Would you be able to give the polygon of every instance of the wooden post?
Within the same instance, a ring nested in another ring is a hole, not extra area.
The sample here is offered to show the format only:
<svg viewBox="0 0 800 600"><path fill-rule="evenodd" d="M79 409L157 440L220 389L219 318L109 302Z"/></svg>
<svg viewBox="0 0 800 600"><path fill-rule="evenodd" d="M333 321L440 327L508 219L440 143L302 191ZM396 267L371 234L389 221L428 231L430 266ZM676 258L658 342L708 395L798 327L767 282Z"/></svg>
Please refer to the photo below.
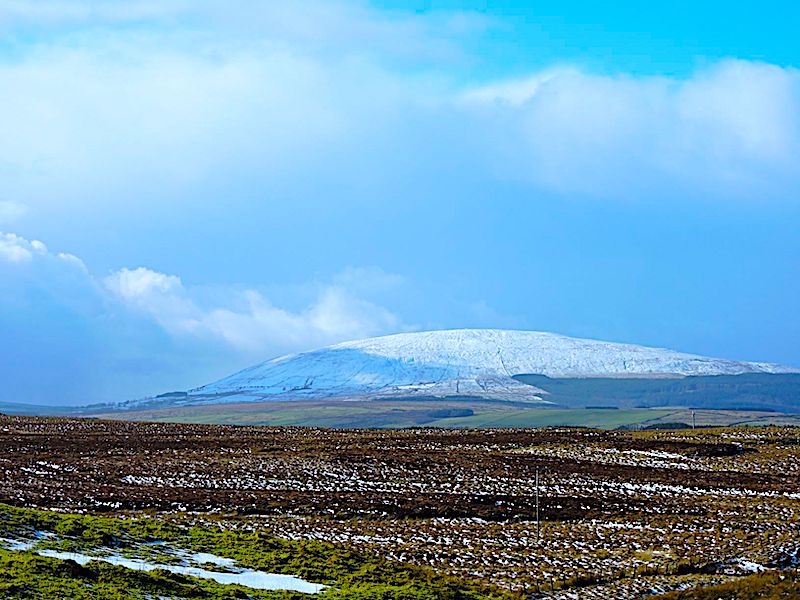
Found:
<svg viewBox="0 0 800 600"><path fill-rule="evenodd" d="M536 515L536 538L538 543L540 539L540 512L539 489L539 467L536 468L535 481Z"/></svg>

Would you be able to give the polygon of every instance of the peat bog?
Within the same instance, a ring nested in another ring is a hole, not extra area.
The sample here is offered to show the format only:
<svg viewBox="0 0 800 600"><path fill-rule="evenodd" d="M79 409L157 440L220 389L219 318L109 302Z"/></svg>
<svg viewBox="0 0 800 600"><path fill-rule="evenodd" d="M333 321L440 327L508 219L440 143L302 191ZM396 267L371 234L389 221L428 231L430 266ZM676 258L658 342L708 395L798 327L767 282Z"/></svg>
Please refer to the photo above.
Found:
<svg viewBox="0 0 800 600"><path fill-rule="evenodd" d="M319 598L577 598L704 597L690 593L711 585L755 587L775 576L795 591L800 531L800 430L790 427L685 429L665 431L606 431L571 428L459 430L427 429L385 430L339 430L287 427L272 428L23 417L0 417L0 457L0 537L12 540L49 532L43 547L138 556L154 542L169 544L170 552L210 553L252 569L297 576L325 586ZM64 571L60 561L25 550L0 550L4 567L0 582L7 597L35 597L36 582L82 581L80 590L97 590L131 574L123 567L93 561ZM223 597L234 592L273 598L306 597L290 591L257 592L161 571L139 573L141 597L148 597L163 579L164 597L194 597L186 591L194 586L199 597ZM538 525L536 521L536 472L540 475ZM38 568L50 573L47 577L27 577Z"/></svg>

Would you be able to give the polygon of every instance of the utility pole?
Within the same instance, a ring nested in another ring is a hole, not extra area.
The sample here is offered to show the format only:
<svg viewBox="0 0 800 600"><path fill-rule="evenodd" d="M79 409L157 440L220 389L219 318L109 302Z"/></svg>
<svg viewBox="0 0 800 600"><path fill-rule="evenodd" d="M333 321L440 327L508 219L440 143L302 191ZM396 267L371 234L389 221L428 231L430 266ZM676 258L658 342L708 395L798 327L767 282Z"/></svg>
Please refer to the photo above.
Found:
<svg viewBox="0 0 800 600"><path fill-rule="evenodd" d="M537 466L535 474L535 491L536 513L536 537L537 543L539 543L540 537L540 513L539 490L539 469Z"/></svg>

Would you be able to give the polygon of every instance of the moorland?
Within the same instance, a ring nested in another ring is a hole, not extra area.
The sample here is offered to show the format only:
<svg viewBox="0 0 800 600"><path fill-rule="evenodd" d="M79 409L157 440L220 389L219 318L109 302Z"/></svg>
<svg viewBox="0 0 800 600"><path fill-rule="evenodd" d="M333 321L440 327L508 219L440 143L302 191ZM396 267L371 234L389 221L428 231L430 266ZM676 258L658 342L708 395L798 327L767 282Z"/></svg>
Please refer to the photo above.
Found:
<svg viewBox="0 0 800 600"><path fill-rule="evenodd" d="M579 428L342 430L317 428L238 426L2 416L0 424L0 591L6 598L343 598L415 600L439 598L767 598L800 595L797 569L800 546L800 429L789 427L730 427L634 431ZM295 591L261 589L217 580L253 572L293 576L299 583Z"/></svg>

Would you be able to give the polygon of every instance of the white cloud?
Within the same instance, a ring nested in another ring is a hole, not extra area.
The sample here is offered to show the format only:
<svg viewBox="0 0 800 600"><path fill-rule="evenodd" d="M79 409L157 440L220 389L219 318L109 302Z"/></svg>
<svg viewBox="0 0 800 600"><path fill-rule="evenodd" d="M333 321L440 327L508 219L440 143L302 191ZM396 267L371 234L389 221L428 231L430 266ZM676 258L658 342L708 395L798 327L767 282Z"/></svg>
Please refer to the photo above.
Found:
<svg viewBox="0 0 800 600"><path fill-rule="evenodd" d="M37 240L28 240L13 233L6 233L0 232L0 257L10 263L26 263L31 261L35 255L47 255L48 251L45 245L41 242Z"/></svg>
<svg viewBox="0 0 800 600"><path fill-rule="evenodd" d="M211 332L235 347L251 351L266 347L279 347L288 351L315 347L349 339L356 339L404 329L398 317L388 310L366 300L354 296L344 289L336 286L323 287L314 302L305 309L295 312L276 307L255 291L245 291L242 296L246 304L245 309L216 308L203 313L200 318L201 327L193 333Z"/></svg>
<svg viewBox="0 0 800 600"><path fill-rule="evenodd" d="M493 20L478 12L437 12L425 15L410 12L379 10L360 0L305 0L301 2L266 2L254 0L5 0L0 6L0 29L44 30L51 34L90 30L102 27L118 27L140 30L150 28L193 31L213 35L216 41L229 41L228 35L238 41L257 39L293 46L316 52L344 51L379 56L448 59L461 54L456 39L483 32Z"/></svg>
<svg viewBox="0 0 800 600"><path fill-rule="evenodd" d="M322 285L314 302L303 310L293 311L274 306L258 292L253 290L229 291L230 306L203 306L199 300L193 299L178 277L162 274L142 267L133 270L122 269L105 278L105 289L129 306L150 316L166 330L175 335L187 335L202 338L215 337L238 349L250 352L267 352L276 348L291 350L306 349L330 343L396 331L402 328L399 318L390 311L367 300L356 296L340 284ZM353 278L351 272L345 278Z"/></svg>
<svg viewBox="0 0 800 600"><path fill-rule="evenodd" d="M510 179L539 188L606 198L641 199L666 189L711 198L741 197L757 201L773 196L796 202L800 153L800 76L798 70L749 61L727 60L681 78L591 74L575 66L559 65L515 79L462 89L455 66L468 36L488 25L470 14L411 15L375 10L360 2L263 3L183 2L26 2L18 0L4 5L6 21L21 24L57 23L62 29L33 40L0 64L0 167L4 168L0 192L5 197L42 198L39 203L90 211L128 202L153 211L164 203L193 202L213 184L225 187L230 180L243 180L265 196L315 180L335 179L357 189L374 180L393 188L393 176L404 182L431 181L446 191L458 186L451 175L456 169L488 184Z"/></svg>
<svg viewBox="0 0 800 600"><path fill-rule="evenodd" d="M61 302L66 306L91 305L96 295L95 283L82 260L72 254L50 251L44 243L38 240L30 240L13 233L0 232L0 278L8 298L17 297L23 298L34 289L57 302ZM46 323L40 323L39 327L46 327Z"/></svg>
<svg viewBox="0 0 800 600"><path fill-rule="evenodd" d="M523 105L536 95L547 82L562 77L580 75L580 71L573 68L563 67L550 69L521 78L505 81L495 82L468 90L462 93L462 99L468 104L504 104L517 107Z"/></svg>
<svg viewBox="0 0 800 600"><path fill-rule="evenodd" d="M143 267L131 269L124 268L111 274L104 279L105 288L114 296L130 307L148 314L161 326L171 333L193 333L200 328L200 311L186 296L183 285L179 277L160 273Z"/></svg>
<svg viewBox="0 0 800 600"><path fill-rule="evenodd" d="M155 295L172 294L182 289L182 283L177 276L165 275L145 268L141 267L134 269L122 269L106 278L106 283L110 290L123 299L137 303Z"/></svg>
<svg viewBox="0 0 800 600"><path fill-rule="evenodd" d="M313 329L330 340L356 339L384 333L391 333L404 329L397 316L386 309L366 300L352 296L347 289L340 286L330 286L323 290L315 304L308 309L306 313Z"/></svg>
<svg viewBox="0 0 800 600"><path fill-rule="evenodd" d="M305 180L308 171L334 173L361 163L364 147L380 143L375 138L392 137L402 106L407 104L414 80L395 78L368 57L320 56L270 40L209 42L203 35L177 33L175 37L121 32L120 36L72 40L42 46L13 60L0 61L0 169L0 195L37 198L30 205L43 217L67 206L71 212L96 214L97 208L112 214L125 202L135 202L150 211L166 202L192 204L210 180L246 179L261 190ZM387 128L385 134L375 129L378 122Z"/></svg>
<svg viewBox="0 0 800 600"><path fill-rule="evenodd" d="M680 88L676 94L677 116L682 126L682 139L685 143L677 149L688 151L689 144L698 149L713 161L739 168L770 166L775 169L795 169L800 153L800 70L761 63L730 60L698 74Z"/></svg>
<svg viewBox="0 0 800 600"><path fill-rule="evenodd" d="M699 71L684 80L663 77L595 76L573 68L554 69L520 80L503 82L467 91L461 96L465 107L482 123L488 151L495 156L494 166L504 175L561 191L608 197L646 197L667 189L715 197L745 197L763 199L765 193L787 197L786 185L797 187L800 177L795 165L800 164L800 70L753 62L728 60Z"/></svg>

